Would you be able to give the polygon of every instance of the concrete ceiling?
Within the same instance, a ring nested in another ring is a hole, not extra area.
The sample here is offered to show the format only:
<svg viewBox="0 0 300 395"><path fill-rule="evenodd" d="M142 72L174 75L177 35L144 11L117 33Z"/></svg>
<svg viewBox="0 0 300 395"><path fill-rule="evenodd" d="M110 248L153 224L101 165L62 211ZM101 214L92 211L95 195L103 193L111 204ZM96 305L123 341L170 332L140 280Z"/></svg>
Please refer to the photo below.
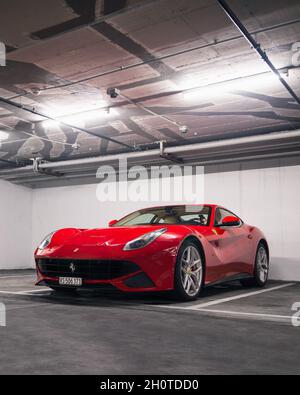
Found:
<svg viewBox="0 0 300 395"><path fill-rule="evenodd" d="M155 148L157 141L165 140L168 147L300 129L300 108L253 50L214 0L156 0L142 1L54 0L50 2L9 0L0 4L0 36L8 50L6 67L0 67L0 96L24 107L19 109L9 104L0 103L0 130L9 132L9 138L0 144L0 171L11 167L17 174L20 168L31 163L30 158L37 157L50 162L101 156ZM229 4L265 50L276 67L287 73L286 80L300 96L300 69L293 61L292 45L300 39L300 4L298 0L229 0ZM116 87L125 96L139 105L134 105L122 97L111 99L105 94L108 87ZM60 120L65 123L45 122L45 118L26 110L36 111ZM140 104L163 117L155 116L139 106ZM188 132L184 134L179 129L180 124L188 127Z"/></svg>

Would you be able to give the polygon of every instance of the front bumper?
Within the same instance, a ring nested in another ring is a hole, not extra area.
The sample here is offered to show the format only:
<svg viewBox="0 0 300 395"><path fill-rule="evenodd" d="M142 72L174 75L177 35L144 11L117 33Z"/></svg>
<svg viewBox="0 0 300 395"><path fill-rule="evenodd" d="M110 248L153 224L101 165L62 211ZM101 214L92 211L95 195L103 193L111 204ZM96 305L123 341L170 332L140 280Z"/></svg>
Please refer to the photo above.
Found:
<svg viewBox="0 0 300 395"><path fill-rule="evenodd" d="M140 268L140 267L132 262L124 261L111 261L97 260L99 261L85 260L57 259L36 259L36 265L38 276L38 285L59 286L59 277L65 277L82 278L82 288L101 288L101 286L110 285L123 290L147 290L155 288L155 284Z"/></svg>
<svg viewBox="0 0 300 395"><path fill-rule="evenodd" d="M71 254L61 251L44 251L36 255L36 263L38 280L36 285L59 286L59 277L77 277L82 278L83 283L82 288L99 288L112 286L123 292L140 292L163 291L174 289L174 271L176 256L176 251L169 249L157 252L150 249L145 249L138 251L130 251L125 253L121 260L114 254L112 249L109 253L102 253L100 260L95 258L90 249L86 252L84 248L81 248L75 259Z"/></svg>

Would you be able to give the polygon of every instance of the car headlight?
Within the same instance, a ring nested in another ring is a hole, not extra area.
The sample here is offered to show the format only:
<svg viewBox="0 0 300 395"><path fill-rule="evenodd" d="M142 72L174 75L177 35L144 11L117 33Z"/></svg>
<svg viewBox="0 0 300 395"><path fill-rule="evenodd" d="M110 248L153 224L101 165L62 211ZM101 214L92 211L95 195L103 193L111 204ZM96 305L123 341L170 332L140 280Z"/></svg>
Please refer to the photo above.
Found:
<svg viewBox="0 0 300 395"><path fill-rule="evenodd" d="M47 248L51 242L52 238L55 233L56 232L53 232L49 234L41 243L38 248L38 249L43 250Z"/></svg>
<svg viewBox="0 0 300 395"><path fill-rule="evenodd" d="M135 239L127 243L124 248L124 251L127 251L140 249L145 247L151 243L168 230L164 228L146 234Z"/></svg>

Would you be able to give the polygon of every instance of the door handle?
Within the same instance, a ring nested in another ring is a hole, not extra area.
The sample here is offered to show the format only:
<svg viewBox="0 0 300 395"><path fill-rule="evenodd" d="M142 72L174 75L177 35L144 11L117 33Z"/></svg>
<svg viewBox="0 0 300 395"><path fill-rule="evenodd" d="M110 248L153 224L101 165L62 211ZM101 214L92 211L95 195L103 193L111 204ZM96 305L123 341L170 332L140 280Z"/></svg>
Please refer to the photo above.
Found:
<svg viewBox="0 0 300 395"><path fill-rule="evenodd" d="M253 235L251 234L249 234L248 237L251 241L253 239Z"/></svg>

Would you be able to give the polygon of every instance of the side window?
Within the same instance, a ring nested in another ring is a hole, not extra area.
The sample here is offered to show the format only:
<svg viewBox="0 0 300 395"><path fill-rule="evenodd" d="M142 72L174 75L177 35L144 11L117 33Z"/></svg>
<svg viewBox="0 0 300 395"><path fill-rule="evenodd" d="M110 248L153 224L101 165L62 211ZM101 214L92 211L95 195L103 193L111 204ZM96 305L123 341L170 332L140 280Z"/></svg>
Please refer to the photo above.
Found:
<svg viewBox="0 0 300 395"><path fill-rule="evenodd" d="M134 219L130 222L130 225L135 225L150 224L153 220L155 217L156 216L152 213L146 213L141 215L140 215Z"/></svg>
<svg viewBox="0 0 300 395"><path fill-rule="evenodd" d="M196 225L208 226L209 215L207 214L201 214L198 213L194 214L187 214L180 217L181 223L190 223Z"/></svg>
<svg viewBox="0 0 300 395"><path fill-rule="evenodd" d="M234 216L236 215L231 212L221 208L217 208L216 210L215 219L215 226L220 226L222 223L223 219L229 216ZM241 220L240 223L242 222Z"/></svg>

